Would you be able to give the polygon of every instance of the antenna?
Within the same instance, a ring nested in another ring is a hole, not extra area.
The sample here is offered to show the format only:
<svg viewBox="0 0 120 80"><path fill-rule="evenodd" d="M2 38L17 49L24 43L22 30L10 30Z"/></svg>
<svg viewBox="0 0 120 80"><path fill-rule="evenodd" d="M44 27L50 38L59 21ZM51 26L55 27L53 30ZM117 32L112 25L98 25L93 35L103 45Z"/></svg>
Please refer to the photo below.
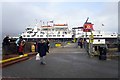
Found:
<svg viewBox="0 0 120 80"><path fill-rule="evenodd" d="M88 16L87 19L85 23L87 23L89 18Z"/></svg>
<svg viewBox="0 0 120 80"><path fill-rule="evenodd" d="M35 19L36 23L37 25L37 19Z"/></svg>

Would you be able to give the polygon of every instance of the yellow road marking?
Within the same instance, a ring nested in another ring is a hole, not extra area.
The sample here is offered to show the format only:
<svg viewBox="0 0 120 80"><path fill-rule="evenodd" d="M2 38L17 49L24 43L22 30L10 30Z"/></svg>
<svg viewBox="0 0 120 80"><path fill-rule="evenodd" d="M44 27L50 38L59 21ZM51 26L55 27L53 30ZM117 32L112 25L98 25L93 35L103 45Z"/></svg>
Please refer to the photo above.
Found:
<svg viewBox="0 0 120 80"><path fill-rule="evenodd" d="M4 63L10 61L17 59L24 57L27 57L28 55L29 54L25 54L21 57L19 56L11 58L4 60L0 60L0 63Z"/></svg>

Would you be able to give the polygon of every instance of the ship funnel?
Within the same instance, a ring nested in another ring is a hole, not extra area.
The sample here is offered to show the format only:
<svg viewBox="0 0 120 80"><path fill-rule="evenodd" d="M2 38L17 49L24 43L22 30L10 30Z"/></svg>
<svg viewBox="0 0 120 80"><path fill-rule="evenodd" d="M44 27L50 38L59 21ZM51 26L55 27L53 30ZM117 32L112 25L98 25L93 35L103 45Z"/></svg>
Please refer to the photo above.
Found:
<svg viewBox="0 0 120 80"><path fill-rule="evenodd" d="M90 23L92 22L88 22L89 16L83 26L83 31L86 32L91 32L91 29L93 31L94 30L93 27L94 24Z"/></svg>

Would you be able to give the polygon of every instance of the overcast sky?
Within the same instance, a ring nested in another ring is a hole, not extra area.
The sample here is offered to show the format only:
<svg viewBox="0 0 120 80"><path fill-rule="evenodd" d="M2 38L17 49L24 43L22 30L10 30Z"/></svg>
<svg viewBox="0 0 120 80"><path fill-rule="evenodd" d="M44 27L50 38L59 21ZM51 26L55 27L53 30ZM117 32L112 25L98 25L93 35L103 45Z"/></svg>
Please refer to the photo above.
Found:
<svg viewBox="0 0 120 80"><path fill-rule="evenodd" d="M118 2L67 2L61 1L63 2L6 2L2 3L2 35L4 36L9 34L11 36L18 36L18 34L25 31L26 26L33 25L36 23L35 19L37 19L39 23L40 20L45 21L54 20L54 23L68 23L69 27L70 28L78 26L82 26L88 16L89 18L89 20L88 21L93 23L94 25L94 29L97 30L101 29L101 30L105 31L114 32L118 32ZM104 24L104 26L101 25Z"/></svg>
<svg viewBox="0 0 120 80"><path fill-rule="evenodd" d="M120 1L118 4L118 14L119 12L118 17L118 32L120 35L120 19L119 21L120 17Z"/></svg>

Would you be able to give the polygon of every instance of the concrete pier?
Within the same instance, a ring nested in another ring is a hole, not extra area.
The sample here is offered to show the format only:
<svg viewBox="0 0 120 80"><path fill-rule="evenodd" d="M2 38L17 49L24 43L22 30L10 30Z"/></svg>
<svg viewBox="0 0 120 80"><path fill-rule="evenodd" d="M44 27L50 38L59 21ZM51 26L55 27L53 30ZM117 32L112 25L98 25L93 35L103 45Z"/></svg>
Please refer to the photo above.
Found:
<svg viewBox="0 0 120 80"><path fill-rule="evenodd" d="M108 60L102 61L95 57L89 57L85 50L80 48L76 48L75 46L77 45L74 43L70 43L72 44L68 44L67 47L55 48L50 48L50 52L46 57L46 65L41 65L40 62L35 60L35 56L28 59L28 60L21 62L15 64L4 68L2 70L2 77L5 78L39 78L118 78L118 61L116 60Z"/></svg>

